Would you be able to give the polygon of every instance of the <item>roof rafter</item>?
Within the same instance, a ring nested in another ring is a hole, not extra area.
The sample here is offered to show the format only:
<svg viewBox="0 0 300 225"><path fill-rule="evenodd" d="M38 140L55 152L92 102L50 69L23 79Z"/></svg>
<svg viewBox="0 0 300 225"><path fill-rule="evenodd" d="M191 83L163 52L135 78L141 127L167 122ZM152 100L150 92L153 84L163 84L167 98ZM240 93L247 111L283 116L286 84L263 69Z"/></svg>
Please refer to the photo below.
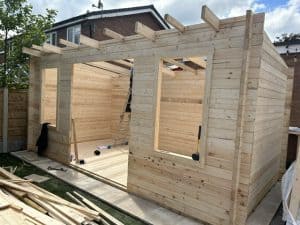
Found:
<svg viewBox="0 0 300 225"><path fill-rule="evenodd" d="M117 40L124 41L125 39L126 38L122 35L114 31L107 28L104 28L103 33L104 35L112 38Z"/></svg>
<svg viewBox="0 0 300 225"><path fill-rule="evenodd" d="M135 31L138 35L139 34L152 41L155 41L156 37L156 32L147 26L139 22L136 22L135 27Z"/></svg>
<svg viewBox="0 0 300 225"><path fill-rule="evenodd" d="M100 42L94 39L88 37L84 35L80 34L80 43L87 46L98 49L100 48Z"/></svg>
<svg viewBox="0 0 300 225"><path fill-rule="evenodd" d="M26 54L36 57L41 57L42 55L43 54L39 51L35 50L31 48L23 47L22 50L23 53Z"/></svg>
<svg viewBox="0 0 300 225"><path fill-rule="evenodd" d="M79 45L72 42L68 41L64 39L59 39L59 43L64 45L68 47L75 48L79 48Z"/></svg>
<svg viewBox="0 0 300 225"><path fill-rule="evenodd" d="M184 70L186 70L193 73L197 74L197 70L194 69L184 64L173 59L167 58L163 58L163 61L167 62L171 64L173 64L183 69Z"/></svg>
<svg viewBox="0 0 300 225"><path fill-rule="evenodd" d="M58 54L62 54L62 49L56 46L48 44L49 43L44 43L42 48L45 50L45 51L54 53Z"/></svg>
<svg viewBox="0 0 300 225"><path fill-rule="evenodd" d="M44 46L40 46L38 45L32 44L31 48L42 52L49 53L49 51L47 51L47 50L42 47Z"/></svg>
<svg viewBox="0 0 300 225"><path fill-rule="evenodd" d="M182 24L176 19L170 15L169 14L165 14L165 17L164 17L166 21L179 31L182 33L186 30L186 27Z"/></svg>
<svg viewBox="0 0 300 225"><path fill-rule="evenodd" d="M220 21L218 17L205 5L202 6L201 18L212 27L215 31L219 31Z"/></svg>

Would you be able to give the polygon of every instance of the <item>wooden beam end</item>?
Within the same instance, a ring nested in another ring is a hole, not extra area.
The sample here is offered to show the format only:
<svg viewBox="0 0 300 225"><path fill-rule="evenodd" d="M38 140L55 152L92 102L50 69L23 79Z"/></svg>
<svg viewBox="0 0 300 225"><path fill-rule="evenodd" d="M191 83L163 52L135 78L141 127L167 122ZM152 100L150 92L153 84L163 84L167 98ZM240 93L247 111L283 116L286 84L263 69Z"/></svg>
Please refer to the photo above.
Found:
<svg viewBox="0 0 300 225"><path fill-rule="evenodd" d="M156 35L155 31L140 22L137 21L135 24L135 31L138 35L139 34L152 41L155 41L156 37Z"/></svg>
<svg viewBox="0 0 300 225"><path fill-rule="evenodd" d="M205 5L203 5L202 8L201 14L201 18L212 27L215 31L219 31L220 21L218 17Z"/></svg>

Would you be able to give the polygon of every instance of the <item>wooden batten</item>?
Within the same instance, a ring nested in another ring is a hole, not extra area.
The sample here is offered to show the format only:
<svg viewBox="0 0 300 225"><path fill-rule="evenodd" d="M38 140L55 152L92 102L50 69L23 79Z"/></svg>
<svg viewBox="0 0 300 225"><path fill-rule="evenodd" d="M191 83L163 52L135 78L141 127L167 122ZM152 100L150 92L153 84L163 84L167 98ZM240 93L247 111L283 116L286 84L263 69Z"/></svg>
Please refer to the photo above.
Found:
<svg viewBox="0 0 300 225"><path fill-rule="evenodd" d="M45 43L43 45L43 49L48 52L50 52L58 54L62 54L62 49L53 45L52 45Z"/></svg>
<svg viewBox="0 0 300 225"><path fill-rule="evenodd" d="M78 48L79 46L79 45L72 42L68 41L64 39L59 39L59 43L64 45L68 47L74 48Z"/></svg>
<svg viewBox="0 0 300 225"><path fill-rule="evenodd" d="M98 41L93 39L81 34L80 37L80 43L87 46L98 49L100 48L100 42Z"/></svg>
<svg viewBox="0 0 300 225"><path fill-rule="evenodd" d="M213 28L214 30L219 31L220 21L218 17L205 5L201 7L203 8L202 9L201 18Z"/></svg>
<svg viewBox="0 0 300 225"><path fill-rule="evenodd" d="M22 50L23 53L26 54L36 57L41 57L42 55L43 54L39 51L35 50L31 48L23 47Z"/></svg>
<svg viewBox="0 0 300 225"><path fill-rule="evenodd" d="M196 74L197 72L198 71L188 66L173 59L168 58L164 58L163 61L168 62L168 63L173 64L183 69L184 70L191 72Z"/></svg>
<svg viewBox="0 0 300 225"><path fill-rule="evenodd" d="M125 39L126 38L122 35L114 31L107 28L104 28L103 33L104 35L112 38L117 40L124 41Z"/></svg>
<svg viewBox="0 0 300 225"><path fill-rule="evenodd" d="M186 30L186 27L173 17L171 15L167 14L166 13L164 19L175 28L182 33Z"/></svg>
<svg viewBox="0 0 300 225"><path fill-rule="evenodd" d="M135 31L138 35L139 34L152 41L155 41L156 35L155 31L150 28L147 26L139 22L136 22L135 27Z"/></svg>

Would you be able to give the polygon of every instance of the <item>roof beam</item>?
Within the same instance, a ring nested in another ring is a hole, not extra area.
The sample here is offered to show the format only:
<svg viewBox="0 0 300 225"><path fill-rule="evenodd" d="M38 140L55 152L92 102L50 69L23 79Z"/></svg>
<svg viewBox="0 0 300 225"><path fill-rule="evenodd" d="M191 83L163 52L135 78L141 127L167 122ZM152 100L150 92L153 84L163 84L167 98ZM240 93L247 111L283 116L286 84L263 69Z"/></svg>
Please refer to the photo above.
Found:
<svg viewBox="0 0 300 225"><path fill-rule="evenodd" d="M41 46L37 46L39 45L32 44L31 48L39 51L49 53L49 51L47 51Z"/></svg>
<svg viewBox="0 0 300 225"><path fill-rule="evenodd" d="M113 60L113 62L123 65L127 67L131 67L129 68L133 67L133 64L130 62L128 62L124 60Z"/></svg>
<svg viewBox="0 0 300 225"><path fill-rule="evenodd" d="M166 21L179 31L182 33L186 30L186 27L173 17L171 15L167 14L165 14L165 17L164 17Z"/></svg>
<svg viewBox="0 0 300 225"><path fill-rule="evenodd" d="M116 73L126 75L130 75L131 73L130 69L126 69L120 66L115 65L108 62L90 62L87 64L93 65L106 70Z"/></svg>
<svg viewBox="0 0 300 225"><path fill-rule="evenodd" d="M202 6L201 18L212 27L215 31L219 31L220 21L218 17L205 5Z"/></svg>
<svg viewBox="0 0 300 225"><path fill-rule="evenodd" d="M155 41L156 37L156 35L155 31L150 28L147 26L139 22L136 22L135 27L135 31L138 35L139 34L152 41Z"/></svg>
<svg viewBox="0 0 300 225"><path fill-rule="evenodd" d="M173 59L167 58L165 58L162 60L171 64L173 64L183 69L183 70L187 70L188 71L196 74L197 72L198 71L188 66Z"/></svg>
<svg viewBox="0 0 300 225"><path fill-rule="evenodd" d="M80 43L87 46L98 49L100 48L100 42L94 39L88 37L84 35L80 34Z"/></svg>
<svg viewBox="0 0 300 225"><path fill-rule="evenodd" d="M110 37L112 38L120 41L124 41L125 39L126 38L122 35L114 31L107 28L104 28L103 33L105 36Z"/></svg>
<svg viewBox="0 0 300 225"><path fill-rule="evenodd" d="M64 45L68 47L74 48L78 48L79 46L79 45L72 42L68 41L64 39L59 39L59 43Z"/></svg>
<svg viewBox="0 0 300 225"><path fill-rule="evenodd" d="M205 60L203 58L199 57L190 57L187 59L194 63L201 67L202 68L206 69L204 68L206 68L206 64L207 64Z"/></svg>
<svg viewBox="0 0 300 225"><path fill-rule="evenodd" d="M26 54L37 57L41 57L42 56L41 52L30 48L24 47L23 46L22 51L25 55Z"/></svg>
<svg viewBox="0 0 300 225"><path fill-rule="evenodd" d="M58 54L62 54L62 49L56 46L48 44L49 43L44 43L43 45L43 49L48 52L50 52Z"/></svg>

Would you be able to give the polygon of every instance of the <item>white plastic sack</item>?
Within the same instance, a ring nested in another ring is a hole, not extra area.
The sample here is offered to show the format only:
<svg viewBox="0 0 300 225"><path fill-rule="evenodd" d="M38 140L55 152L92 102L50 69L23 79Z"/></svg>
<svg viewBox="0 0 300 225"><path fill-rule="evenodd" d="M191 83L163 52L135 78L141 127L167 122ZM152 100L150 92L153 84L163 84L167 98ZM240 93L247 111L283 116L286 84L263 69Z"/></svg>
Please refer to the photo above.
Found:
<svg viewBox="0 0 300 225"><path fill-rule="evenodd" d="M283 177L282 178L281 186L282 194L283 214L283 220L286 221L286 225L300 225L300 220L295 221L297 220L293 216L289 210L288 204L288 200L292 190L294 178L295 167L295 163L293 163L285 173Z"/></svg>

